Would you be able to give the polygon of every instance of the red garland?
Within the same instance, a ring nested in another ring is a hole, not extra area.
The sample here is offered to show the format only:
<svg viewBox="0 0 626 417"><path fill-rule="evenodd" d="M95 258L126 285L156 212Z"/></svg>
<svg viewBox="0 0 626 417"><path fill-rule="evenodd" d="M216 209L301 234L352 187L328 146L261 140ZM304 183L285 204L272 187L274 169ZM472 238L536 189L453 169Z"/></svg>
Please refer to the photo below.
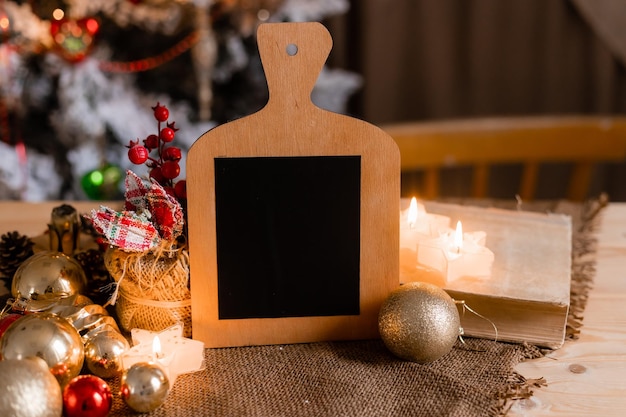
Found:
<svg viewBox="0 0 626 417"><path fill-rule="evenodd" d="M198 31L192 32L174 46L162 53L153 57L146 58L139 60L127 62L115 62L101 61L99 66L101 70L107 72L124 73L148 71L164 64L172 60L188 50L198 42L200 36Z"/></svg>

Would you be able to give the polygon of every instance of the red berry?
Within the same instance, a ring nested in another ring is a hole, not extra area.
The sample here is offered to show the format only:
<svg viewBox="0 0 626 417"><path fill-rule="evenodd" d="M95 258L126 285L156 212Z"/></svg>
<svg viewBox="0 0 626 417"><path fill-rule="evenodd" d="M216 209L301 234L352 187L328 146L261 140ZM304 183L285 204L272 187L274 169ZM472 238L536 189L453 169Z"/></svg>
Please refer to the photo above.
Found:
<svg viewBox="0 0 626 417"><path fill-rule="evenodd" d="M164 189L170 196L175 197L176 197L175 188L170 186L165 186Z"/></svg>
<svg viewBox="0 0 626 417"><path fill-rule="evenodd" d="M160 183L164 182L165 178L162 173L161 167L157 166L156 166L151 169L149 174L150 178L151 178Z"/></svg>
<svg viewBox="0 0 626 417"><path fill-rule="evenodd" d="M145 146L139 145L135 145L130 148L128 152L128 157L130 161L134 164L138 165L142 164L147 161L149 153Z"/></svg>
<svg viewBox="0 0 626 417"><path fill-rule="evenodd" d="M137 141L130 140L128 145L125 145L125 147L129 148L129 149L139 144L139 139L135 140Z"/></svg>
<svg viewBox="0 0 626 417"><path fill-rule="evenodd" d="M177 177L180 173L180 167L177 161L166 161L162 164L161 168L161 172L163 176L167 179L173 179Z"/></svg>
<svg viewBox="0 0 626 417"><path fill-rule="evenodd" d="M164 150L162 156L164 160L177 161L179 161L182 157L182 155L181 150L177 147L169 147L165 149Z"/></svg>
<svg viewBox="0 0 626 417"><path fill-rule="evenodd" d="M158 102L156 106L152 108L154 111L154 117L160 122L164 122L168 119L169 115L169 111L166 106L161 106Z"/></svg>
<svg viewBox="0 0 626 417"><path fill-rule="evenodd" d="M186 184L186 180L180 180L174 185L175 195L180 199L186 199L187 197Z"/></svg>
<svg viewBox="0 0 626 417"><path fill-rule="evenodd" d="M172 142L175 136L175 130L169 127L164 127L160 132L160 138L165 142Z"/></svg>
<svg viewBox="0 0 626 417"><path fill-rule="evenodd" d="M156 149L158 146L158 139L157 135L153 134L151 134L143 141L146 148L152 149Z"/></svg>

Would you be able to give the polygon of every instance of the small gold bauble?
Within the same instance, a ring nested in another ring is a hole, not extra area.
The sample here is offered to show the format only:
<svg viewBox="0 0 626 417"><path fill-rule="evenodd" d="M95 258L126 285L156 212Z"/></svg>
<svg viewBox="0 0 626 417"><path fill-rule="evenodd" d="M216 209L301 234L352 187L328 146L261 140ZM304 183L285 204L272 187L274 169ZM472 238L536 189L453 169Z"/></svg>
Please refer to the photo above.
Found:
<svg viewBox="0 0 626 417"><path fill-rule="evenodd" d="M0 411L0 416L29 417L61 417L63 409L62 392L59 383L50 372L46 363L42 359L35 357L23 359L7 359L0 361Z"/></svg>
<svg viewBox="0 0 626 417"><path fill-rule="evenodd" d="M42 251L33 255L23 262L15 273L12 283L12 294L15 299L27 300L26 306L27 312L36 312L45 310L51 307L61 299L83 292L87 284L86 275L78 262L60 252L52 251Z"/></svg>
<svg viewBox="0 0 626 417"><path fill-rule="evenodd" d="M53 304L50 308L46 309L46 312L55 314L65 318L72 322L77 314L85 315L84 311L89 307L94 304L92 300L81 294L75 294L75 295L60 299L59 301Z"/></svg>
<svg viewBox="0 0 626 417"><path fill-rule="evenodd" d="M169 378L163 368L154 363L141 362L133 365L126 371L122 377L120 388L120 392L121 396L127 405L136 412L145 413L155 410L163 404L169 392L170 386Z"/></svg>
<svg viewBox="0 0 626 417"><path fill-rule="evenodd" d="M382 305L379 315L379 329L381 337L387 348L399 358L419 363L428 363L436 360L449 352L460 334L460 319L458 311L453 299L442 289L432 284L420 282L411 282L403 285L391 293Z"/></svg>
<svg viewBox="0 0 626 417"><path fill-rule="evenodd" d="M84 346L85 352L85 362L90 372L99 377L105 379L120 375L123 371L122 362L122 354L130 349L129 343L123 335L118 331L107 325L106 329L99 331L94 334L89 336Z"/></svg>
<svg viewBox="0 0 626 417"><path fill-rule="evenodd" d="M76 329L65 319L56 315L47 313L32 313L23 316L11 324L0 340L0 359L24 359L30 357L40 357L46 362L50 370L62 387L81 372L84 360L84 350L83 343Z"/></svg>
<svg viewBox="0 0 626 417"><path fill-rule="evenodd" d="M91 335L96 333L104 329L112 329L119 332L119 328L114 318L106 314L93 314L93 315L78 319L72 322L73 326L77 329L84 343L87 341Z"/></svg>

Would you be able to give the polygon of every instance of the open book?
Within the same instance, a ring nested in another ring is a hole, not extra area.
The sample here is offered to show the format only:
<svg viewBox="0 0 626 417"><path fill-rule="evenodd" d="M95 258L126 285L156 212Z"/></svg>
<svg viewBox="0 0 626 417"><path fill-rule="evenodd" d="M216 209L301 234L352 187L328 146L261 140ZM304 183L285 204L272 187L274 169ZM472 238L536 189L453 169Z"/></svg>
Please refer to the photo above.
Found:
<svg viewBox="0 0 626 417"><path fill-rule="evenodd" d="M442 287L458 304L463 329L466 336L494 339L501 341L524 342L551 348L559 348L564 342L570 298L572 235L572 221L570 216L560 214L542 213L431 202L424 202L427 212L449 216L453 225L458 220L462 220L464 231L484 231L486 235L486 246L495 254L490 277L462 277L446 283L432 274L411 274L401 271L401 283L413 280L428 281ZM409 203L403 201L403 208Z"/></svg>

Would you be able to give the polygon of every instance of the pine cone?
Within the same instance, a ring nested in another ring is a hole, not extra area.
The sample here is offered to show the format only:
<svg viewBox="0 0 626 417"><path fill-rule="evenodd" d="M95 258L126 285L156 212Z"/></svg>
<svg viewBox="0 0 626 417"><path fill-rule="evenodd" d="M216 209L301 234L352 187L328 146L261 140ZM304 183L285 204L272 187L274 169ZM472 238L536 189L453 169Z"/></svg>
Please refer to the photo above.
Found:
<svg viewBox="0 0 626 417"><path fill-rule="evenodd" d="M104 264L104 260L103 253L96 249L89 249L74 255L75 260L81 265L86 275L88 284L84 294L97 304L104 304L109 299L113 288L110 284L114 282L107 270Z"/></svg>
<svg viewBox="0 0 626 417"><path fill-rule="evenodd" d="M97 280L108 275L104 262L103 254L98 249L89 249L74 255L75 260L81 265L86 275L88 280Z"/></svg>
<svg viewBox="0 0 626 417"><path fill-rule="evenodd" d="M0 275L6 282L7 289L10 289L10 285L14 274L21 264L28 258L33 255L33 248L34 242L28 237L16 231L3 234L0 239Z"/></svg>

